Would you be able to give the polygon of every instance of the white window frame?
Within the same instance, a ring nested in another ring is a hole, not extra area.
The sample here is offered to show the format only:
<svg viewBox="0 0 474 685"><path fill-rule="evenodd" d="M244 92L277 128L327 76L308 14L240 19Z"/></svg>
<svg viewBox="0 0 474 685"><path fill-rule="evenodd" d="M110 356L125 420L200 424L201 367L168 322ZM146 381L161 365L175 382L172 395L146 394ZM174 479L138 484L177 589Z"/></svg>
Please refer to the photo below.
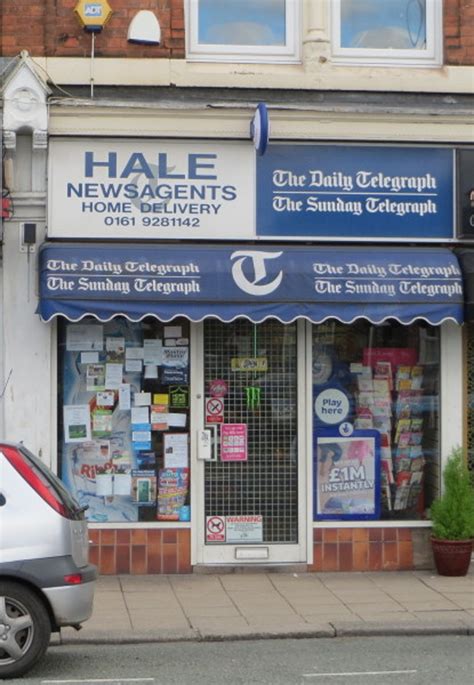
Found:
<svg viewBox="0 0 474 685"><path fill-rule="evenodd" d="M426 0L426 49L422 51L416 50L345 48L341 47L341 0L331 0L330 7L332 58L333 63L360 65L387 66L425 66L436 67L442 65L443 8L443 0Z"/></svg>
<svg viewBox="0 0 474 685"><path fill-rule="evenodd" d="M186 53L187 61L215 62L264 63L297 63L301 61L301 0L285 0L285 12L286 44L281 46L216 45L199 44L198 37L199 0L185 0Z"/></svg>

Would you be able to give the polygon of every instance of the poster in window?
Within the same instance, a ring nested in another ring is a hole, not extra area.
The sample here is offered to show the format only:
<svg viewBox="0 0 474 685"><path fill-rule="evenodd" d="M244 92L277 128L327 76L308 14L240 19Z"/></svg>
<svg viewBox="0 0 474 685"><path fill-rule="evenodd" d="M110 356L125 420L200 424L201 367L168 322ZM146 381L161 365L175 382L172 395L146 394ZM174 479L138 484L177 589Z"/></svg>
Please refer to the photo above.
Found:
<svg viewBox="0 0 474 685"><path fill-rule="evenodd" d="M350 435L342 436L338 428L333 428L318 433L315 438L314 456L315 460L315 518L323 520L366 519L378 519L380 515L380 434L374 430L353 430Z"/></svg>

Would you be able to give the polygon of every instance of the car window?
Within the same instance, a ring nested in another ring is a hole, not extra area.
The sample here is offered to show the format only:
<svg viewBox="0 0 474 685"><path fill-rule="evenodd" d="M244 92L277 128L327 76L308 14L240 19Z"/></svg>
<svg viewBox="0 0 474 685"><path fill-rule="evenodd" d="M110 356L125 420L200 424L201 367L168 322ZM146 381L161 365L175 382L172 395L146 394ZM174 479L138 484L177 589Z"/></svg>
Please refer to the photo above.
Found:
<svg viewBox="0 0 474 685"><path fill-rule="evenodd" d="M58 477L37 457L21 444L19 449L23 456L30 462L31 466L38 476L48 488L53 490L55 494L61 501L71 514L75 514L74 518L84 518L83 511L78 503L72 496Z"/></svg>

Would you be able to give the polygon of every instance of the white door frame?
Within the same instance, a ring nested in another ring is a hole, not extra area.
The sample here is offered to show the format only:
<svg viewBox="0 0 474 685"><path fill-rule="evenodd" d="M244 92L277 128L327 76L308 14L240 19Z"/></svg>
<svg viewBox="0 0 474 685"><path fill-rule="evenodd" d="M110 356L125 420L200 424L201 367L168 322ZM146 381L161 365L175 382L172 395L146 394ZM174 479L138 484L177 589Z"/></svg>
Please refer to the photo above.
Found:
<svg viewBox="0 0 474 685"><path fill-rule="evenodd" d="M192 513L191 540L191 564L222 565L305 563L311 561L312 551L311 497L307 497L312 469L312 441L308 418L311 414L311 384L308 380L310 361L308 357L308 346L311 353L311 345L308 341L308 328L304 320L297 320L297 375L298 391L297 424L298 446L298 520L299 540L298 544L267 545L263 544L243 545L219 544L205 545L204 489L204 462L198 459L198 431L204 428L204 406L205 394L203 372L204 346L203 323L191 324L191 415L193 419L191 441L191 491Z"/></svg>

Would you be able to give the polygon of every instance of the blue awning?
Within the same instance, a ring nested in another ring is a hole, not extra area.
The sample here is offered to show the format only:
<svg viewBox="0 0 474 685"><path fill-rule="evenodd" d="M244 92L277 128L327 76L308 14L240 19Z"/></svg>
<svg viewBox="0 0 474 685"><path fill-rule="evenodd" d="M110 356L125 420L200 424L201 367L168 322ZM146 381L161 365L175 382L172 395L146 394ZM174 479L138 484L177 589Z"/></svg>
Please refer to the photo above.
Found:
<svg viewBox="0 0 474 685"><path fill-rule="evenodd" d="M463 316L462 276L456 256L446 248L364 247L343 247L287 245L141 244L128 245L106 244L45 243L40 250L40 295L39 312L44 322L61 315L74 322L90 315L104 322L120 315L136 322L150 315L166 322L179 315L196 322L212 316L227 322L242 316L256 323L272 317L286 323L302 317L317 324L331 318L347 323L362 318L376 324L393 318L406 324L419 318L437 326L448 319L462 324Z"/></svg>

